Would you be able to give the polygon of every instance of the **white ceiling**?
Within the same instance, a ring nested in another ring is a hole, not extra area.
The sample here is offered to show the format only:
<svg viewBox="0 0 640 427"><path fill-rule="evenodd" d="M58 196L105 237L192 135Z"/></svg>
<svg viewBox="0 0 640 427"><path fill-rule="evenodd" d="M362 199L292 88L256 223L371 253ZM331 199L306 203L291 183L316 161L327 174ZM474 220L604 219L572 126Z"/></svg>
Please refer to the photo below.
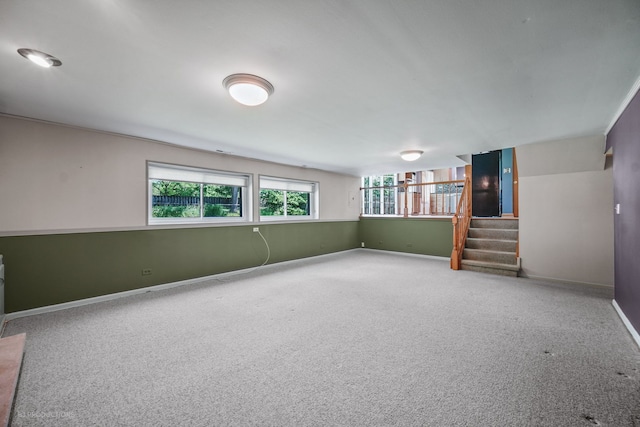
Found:
<svg viewBox="0 0 640 427"><path fill-rule="evenodd" d="M1 0L0 5L0 112L158 140L196 148L358 175L428 169L462 165L457 156L534 142L604 133L640 74L640 0L317 0L311 1L289 0ZM260 107L246 107L234 102L222 88L222 79L233 73L254 73L272 82L276 93ZM58 57L64 65L49 70L35 66L17 54L17 48L34 48ZM423 149L426 155L411 165L399 159L400 150Z"/></svg>

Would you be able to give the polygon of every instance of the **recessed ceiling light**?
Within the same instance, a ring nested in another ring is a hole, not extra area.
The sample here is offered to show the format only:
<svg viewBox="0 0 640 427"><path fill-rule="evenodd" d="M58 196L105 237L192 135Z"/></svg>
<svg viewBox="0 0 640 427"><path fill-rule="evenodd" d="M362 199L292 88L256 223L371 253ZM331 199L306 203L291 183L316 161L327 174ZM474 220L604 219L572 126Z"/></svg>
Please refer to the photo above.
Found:
<svg viewBox="0 0 640 427"><path fill-rule="evenodd" d="M234 74L227 77L223 80L223 85L229 92L232 98L243 105L252 106L256 106L265 102L274 91L274 87L266 80L257 76L249 74Z"/></svg>
<svg viewBox="0 0 640 427"><path fill-rule="evenodd" d="M418 159L423 153L423 151L419 150L408 150L400 153L401 158L406 161L414 161Z"/></svg>
<svg viewBox="0 0 640 427"><path fill-rule="evenodd" d="M18 49L18 53L22 56L28 59L34 63L40 66L45 68L49 68L53 66L59 66L63 63L61 61L53 56L43 52L38 51L33 49L22 48Z"/></svg>

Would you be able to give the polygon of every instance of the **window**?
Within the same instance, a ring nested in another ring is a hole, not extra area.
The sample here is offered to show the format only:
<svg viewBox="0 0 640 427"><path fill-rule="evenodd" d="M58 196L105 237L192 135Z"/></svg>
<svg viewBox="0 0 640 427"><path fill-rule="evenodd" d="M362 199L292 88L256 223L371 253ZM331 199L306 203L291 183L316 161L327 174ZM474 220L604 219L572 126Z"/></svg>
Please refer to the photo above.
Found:
<svg viewBox="0 0 640 427"><path fill-rule="evenodd" d="M362 177L362 200L363 214L367 215L376 214L397 214L397 206L396 202L398 190L397 186L398 182L397 177L392 174L381 176L372 176Z"/></svg>
<svg viewBox="0 0 640 427"><path fill-rule="evenodd" d="M227 221L248 221L251 211L247 205L247 196L250 185L250 179L248 175L237 174L205 169L148 162L149 203L148 214L149 223L204 222Z"/></svg>
<svg viewBox="0 0 640 427"><path fill-rule="evenodd" d="M292 180L261 176L260 179L260 216L261 220L304 219L312 219L317 218L318 194L318 184L313 182Z"/></svg>
<svg viewBox="0 0 640 427"><path fill-rule="evenodd" d="M362 177L361 196L361 215L367 215L451 215L455 213L464 188L464 167L406 172L404 173Z"/></svg>

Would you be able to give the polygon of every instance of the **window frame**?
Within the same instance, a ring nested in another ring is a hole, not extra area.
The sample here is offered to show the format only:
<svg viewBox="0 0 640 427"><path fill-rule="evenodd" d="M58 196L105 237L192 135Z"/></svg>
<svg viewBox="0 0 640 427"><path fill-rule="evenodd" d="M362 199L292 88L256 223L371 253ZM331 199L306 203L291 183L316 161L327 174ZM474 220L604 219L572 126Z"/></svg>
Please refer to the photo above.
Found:
<svg viewBox="0 0 640 427"><path fill-rule="evenodd" d="M146 169L147 189L147 225L198 224L252 222L252 174L217 170L206 168L181 165L152 161L147 161ZM200 217L166 217L158 218L153 216L153 182L159 180L200 184ZM242 216L222 217L203 217L204 210L203 197L203 185L226 185L240 187L240 203ZM228 184L234 182L241 185Z"/></svg>
<svg viewBox="0 0 640 427"><path fill-rule="evenodd" d="M384 174L382 175L369 175L361 177L361 211L363 216L385 216L398 215L399 211L398 194L405 190L401 187L397 187L401 183L398 178L398 174ZM380 213L372 213L376 199ZM393 205L393 212L385 212L388 205ZM386 184L385 179L389 177L393 178L391 184ZM377 199L375 196L375 191L378 191ZM378 183L376 186L376 179Z"/></svg>
<svg viewBox="0 0 640 427"><path fill-rule="evenodd" d="M258 182L258 206L259 218L261 222L282 221L302 221L317 220L319 217L319 182L313 181L276 177L269 175L259 175ZM260 213L261 209L260 197L263 189L266 190L284 191L283 204L283 215L263 215ZM309 215L287 215L287 192L304 193L309 193ZM267 184L263 188L263 183ZM308 189L311 191L304 191Z"/></svg>

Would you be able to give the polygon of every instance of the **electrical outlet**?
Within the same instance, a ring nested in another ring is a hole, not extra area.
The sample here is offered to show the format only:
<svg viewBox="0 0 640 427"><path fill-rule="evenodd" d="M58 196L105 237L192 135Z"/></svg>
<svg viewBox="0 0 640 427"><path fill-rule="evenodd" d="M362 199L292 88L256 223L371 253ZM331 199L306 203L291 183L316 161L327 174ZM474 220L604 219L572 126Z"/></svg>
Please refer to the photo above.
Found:
<svg viewBox="0 0 640 427"><path fill-rule="evenodd" d="M259 232L259 227L253 227L253 232Z"/></svg>
<svg viewBox="0 0 640 427"><path fill-rule="evenodd" d="M152 272L151 268L144 268L146 269L142 269L142 275L151 275L152 273Z"/></svg>
<svg viewBox="0 0 640 427"><path fill-rule="evenodd" d="M364 248L365 247L365 243L363 242L361 242L361 247Z"/></svg>

